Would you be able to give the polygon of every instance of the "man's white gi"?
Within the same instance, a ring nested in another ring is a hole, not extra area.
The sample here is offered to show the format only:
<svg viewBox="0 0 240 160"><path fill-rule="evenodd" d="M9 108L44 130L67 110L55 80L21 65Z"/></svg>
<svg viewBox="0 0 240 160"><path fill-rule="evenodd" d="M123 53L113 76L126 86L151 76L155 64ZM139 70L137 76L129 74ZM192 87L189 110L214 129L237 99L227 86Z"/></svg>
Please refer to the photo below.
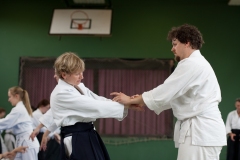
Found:
<svg viewBox="0 0 240 160"><path fill-rule="evenodd" d="M29 137L33 130L31 118L28 113L22 101L21 101L17 103L15 107L13 107L11 111L5 118L1 119L0 120L0 130L9 129L11 128L13 132L16 136L16 147L23 146L28 146L26 153L17 153L15 160L25 160L29 159L33 160L37 160L37 155L39 151L39 143L36 137L33 142Z"/></svg>
<svg viewBox="0 0 240 160"><path fill-rule="evenodd" d="M232 111L228 114L226 122L226 134L231 133L231 129L239 129L240 131L240 118L237 112L237 110L233 110L235 111Z"/></svg>
<svg viewBox="0 0 240 160"><path fill-rule="evenodd" d="M226 138L225 125L223 121L219 110L218 105L221 100L221 94L219 85L213 69L206 59L202 56L199 50L195 50L188 58L181 60L175 70L165 81L165 82L152 90L142 94L143 99L148 108L152 110L157 114L160 114L164 110L172 108L174 116L179 120L175 123L174 139L176 148L177 147L185 142L185 138L188 131L190 130L191 136L191 145L202 146L222 146L226 145Z"/></svg>

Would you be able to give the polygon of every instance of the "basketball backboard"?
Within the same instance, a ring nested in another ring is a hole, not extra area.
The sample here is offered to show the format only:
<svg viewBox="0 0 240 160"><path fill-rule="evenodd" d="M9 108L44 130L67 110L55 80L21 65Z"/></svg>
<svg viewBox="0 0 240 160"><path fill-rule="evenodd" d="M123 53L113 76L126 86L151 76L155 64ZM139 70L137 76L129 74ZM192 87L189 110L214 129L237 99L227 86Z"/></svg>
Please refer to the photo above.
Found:
<svg viewBox="0 0 240 160"><path fill-rule="evenodd" d="M58 35L66 34L67 35L97 35L102 36L106 35L106 36L111 34L111 26L112 14L112 10L108 9L55 9L53 13L53 15L49 34Z"/></svg>

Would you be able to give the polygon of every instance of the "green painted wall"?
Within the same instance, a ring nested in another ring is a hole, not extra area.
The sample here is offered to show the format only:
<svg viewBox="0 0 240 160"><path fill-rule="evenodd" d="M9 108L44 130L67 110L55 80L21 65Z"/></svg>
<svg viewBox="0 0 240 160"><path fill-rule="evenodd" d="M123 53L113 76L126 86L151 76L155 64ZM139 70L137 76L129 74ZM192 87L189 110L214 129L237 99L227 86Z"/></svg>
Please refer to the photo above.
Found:
<svg viewBox="0 0 240 160"><path fill-rule="evenodd" d="M173 54L170 52L171 44L166 39L167 34L171 27L180 25L184 23L189 23L195 25L199 28L203 35L205 42L201 51L204 56L208 59L215 71L221 87L222 93L222 101L219 106L225 121L228 112L234 109L234 102L235 98L240 97L239 88L240 77L239 73L240 45L239 46L240 28L240 6L228 6L227 1L219 0L205 1L189 0L182 2L175 0L170 2L151 0L146 1L140 0L112 0L113 17L112 30L112 36L103 38L98 37L62 36L63 37L48 35L52 16L53 8L67 8L63 1L51 0L0 0L0 66L1 70L0 91L0 106L5 108L9 111L11 107L7 100L7 92L8 88L18 84L19 62L19 57L23 56L46 57L55 57L67 51L72 51L77 53L82 57L97 57L101 58L105 57L136 58L173 58ZM158 141L142 142L119 146L107 145L107 147L113 160L132 159L157 159L172 160L176 159L177 152L171 140ZM221 160L225 159L226 147L224 147L221 156Z"/></svg>

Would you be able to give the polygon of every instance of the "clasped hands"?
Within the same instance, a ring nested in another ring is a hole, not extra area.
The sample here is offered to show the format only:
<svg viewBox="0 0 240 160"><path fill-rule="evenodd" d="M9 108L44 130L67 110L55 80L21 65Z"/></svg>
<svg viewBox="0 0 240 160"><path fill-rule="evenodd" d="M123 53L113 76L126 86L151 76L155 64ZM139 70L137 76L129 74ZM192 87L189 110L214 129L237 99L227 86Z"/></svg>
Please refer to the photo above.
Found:
<svg viewBox="0 0 240 160"><path fill-rule="evenodd" d="M144 111L144 108L143 108L145 105L142 99L142 96L140 95L134 95L130 97L131 96L128 96L121 92L113 92L109 95L115 96L114 97L112 100L120 103L124 105L126 107L124 108L132 109L138 111Z"/></svg>

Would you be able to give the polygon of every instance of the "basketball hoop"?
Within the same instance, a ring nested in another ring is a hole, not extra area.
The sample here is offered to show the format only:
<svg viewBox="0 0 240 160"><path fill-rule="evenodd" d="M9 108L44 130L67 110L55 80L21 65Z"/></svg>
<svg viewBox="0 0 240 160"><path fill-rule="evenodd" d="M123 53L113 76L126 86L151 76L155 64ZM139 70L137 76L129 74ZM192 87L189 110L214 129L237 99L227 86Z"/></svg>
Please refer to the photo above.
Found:
<svg viewBox="0 0 240 160"><path fill-rule="evenodd" d="M78 11L74 11L71 15L72 23L78 26L77 27L78 30L82 30L83 29L85 24L87 24L88 20L89 22L89 18L87 14L87 13L84 12L84 11L76 10ZM77 22L77 20L80 21L84 21L82 22ZM83 14L83 18L82 16Z"/></svg>

